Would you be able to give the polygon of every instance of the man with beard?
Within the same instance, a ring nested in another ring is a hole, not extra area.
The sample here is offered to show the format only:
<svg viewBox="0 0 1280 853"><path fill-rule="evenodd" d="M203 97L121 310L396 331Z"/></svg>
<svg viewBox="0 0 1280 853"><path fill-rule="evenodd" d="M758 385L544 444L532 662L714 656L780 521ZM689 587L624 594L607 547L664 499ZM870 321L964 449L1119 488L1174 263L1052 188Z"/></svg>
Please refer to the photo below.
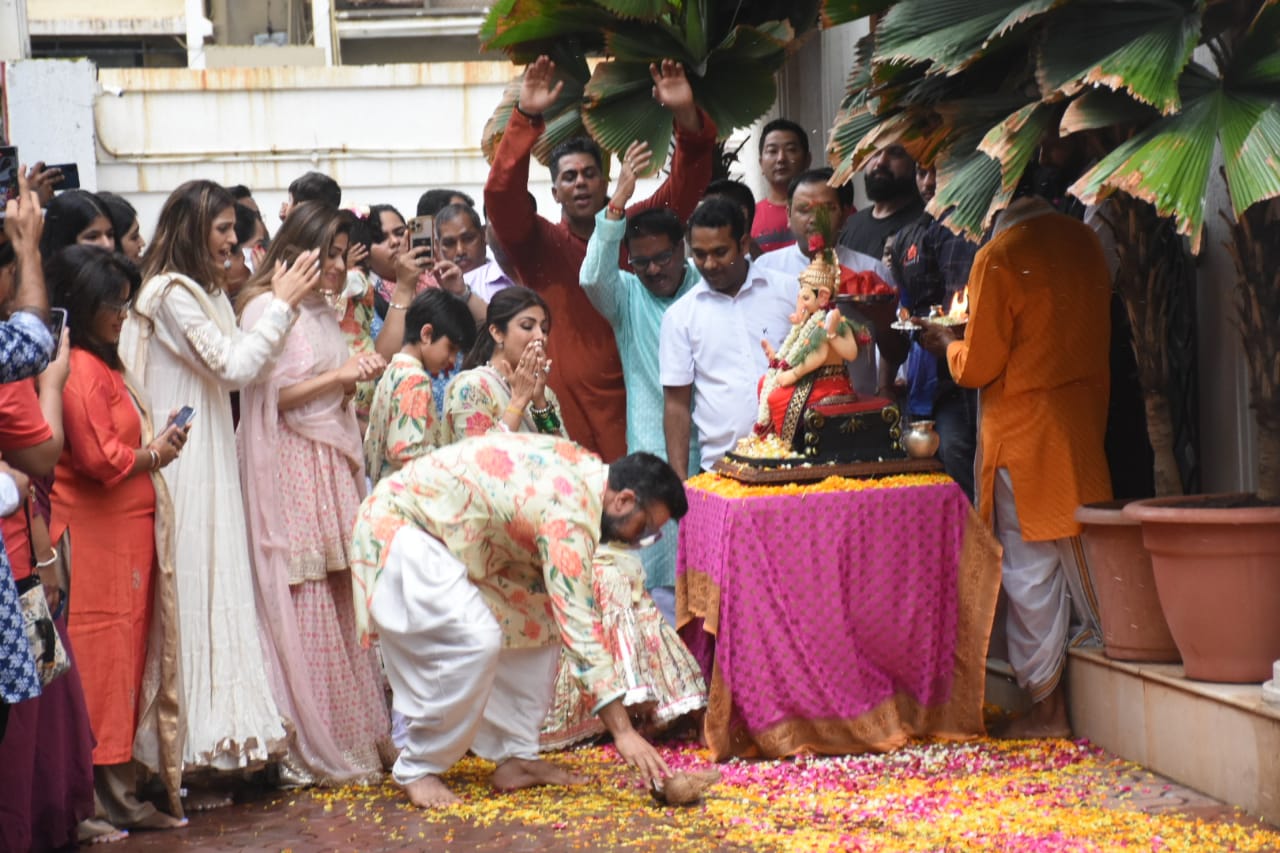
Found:
<svg viewBox="0 0 1280 853"><path fill-rule="evenodd" d="M758 406L754 391L769 365L761 341L777 349L790 330L800 284L795 276L761 268L747 257L750 240L740 206L724 198L705 200L688 220L688 235L693 261L703 279L666 311L662 319L659 354L660 376L664 391L664 429L668 460L682 478L688 476L692 425L697 427L702 469L707 470L754 427Z"/></svg>
<svg viewBox="0 0 1280 853"><path fill-rule="evenodd" d="M377 633L397 712L407 719L406 741L392 773L418 807L445 807L459 801L439 777L469 750L497 764L491 783L499 791L542 785L579 785L587 780L538 757L540 727L549 706L562 647L624 760L638 769L646 781L660 781L671 772L654 748L630 724L613 658L602 643L603 629L593 596L593 556L602 542L641 546L656 540L663 525L688 511L683 485L669 466L651 454L632 454L608 465L576 444L557 437L527 433L495 433L452 444L414 460L380 482L360 508L352 546L357 626L364 642Z"/></svg>
<svg viewBox="0 0 1280 853"><path fill-rule="evenodd" d="M839 239L839 244L876 258L884 258L887 241L903 227L917 220L924 209L924 203L916 188L915 163L901 145L892 145L875 153L867 162L864 169L865 192L873 205L858 211L848 219Z"/></svg>
<svg viewBox="0 0 1280 853"><path fill-rule="evenodd" d="M619 178L608 208L599 212L580 273L580 283L590 302L612 325L622 361L627 398L627 449L629 453L646 452L665 458L666 450L663 426L663 390L659 374L659 337L663 314L676 300L693 288L700 278L696 268L686 258L683 226L674 213L666 209L647 209L624 219L622 212L635 190L636 176L647 168L650 156L646 143L633 143L622 158ZM663 615L674 625L676 541L674 523L668 525L661 542L640 552L646 575L646 586ZM625 237L631 272L619 269L619 245ZM691 442L687 468L698 469L697 442Z"/></svg>
<svg viewBox="0 0 1280 853"><path fill-rule="evenodd" d="M606 206L607 181L599 147L585 136L568 140L553 148L549 163L555 200L561 205L561 220L556 224L537 216L527 190L531 152L546 127L541 114L555 104L563 88L551 59L543 55L526 69L517 103L496 150L486 185L484 202L487 215L518 279L545 299L558 328L567 332L549 337L546 354L557 365L548 382L558 397L563 423L570 436L609 461L625 453L626 400L621 361L611 328L592 306L576 280L599 211ZM680 217L689 216L710 179L716 135L715 123L695 105L692 89L682 64L671 59L650 66L654 98L673 115L675 148L668 178L650 198L633 206L633 210L668 207Z"/></svg>

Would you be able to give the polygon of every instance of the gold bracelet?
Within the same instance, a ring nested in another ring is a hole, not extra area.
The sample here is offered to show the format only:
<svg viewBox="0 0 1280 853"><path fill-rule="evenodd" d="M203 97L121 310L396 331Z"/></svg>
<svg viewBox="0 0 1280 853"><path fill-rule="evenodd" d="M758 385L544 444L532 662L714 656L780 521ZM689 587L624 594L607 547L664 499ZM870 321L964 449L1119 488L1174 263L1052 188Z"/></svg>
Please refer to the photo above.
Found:
<svg viewBox="0 0 1280 853"><path fill-rule="evenodd" d="M408 305L398 303L394 302L389 302L389 309L402 310L407 310Z"/></svg>
<svg viewBox="0 0 1280 853"><path fill-rule="evenodd" d="M504 414L509 412L516 414L518 418L523 419L524 414L524 410L515 406L514 404L509 404L506 408Z"/></svg>

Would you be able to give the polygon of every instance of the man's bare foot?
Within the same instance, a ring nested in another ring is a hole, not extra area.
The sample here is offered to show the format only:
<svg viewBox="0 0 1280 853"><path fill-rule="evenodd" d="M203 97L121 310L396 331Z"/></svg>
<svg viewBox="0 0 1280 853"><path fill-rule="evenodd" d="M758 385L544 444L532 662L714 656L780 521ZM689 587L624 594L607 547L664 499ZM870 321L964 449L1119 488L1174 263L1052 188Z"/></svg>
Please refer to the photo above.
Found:
<svg viewBox="0 0 1280 853"><path fill-rule="evenodd" d="M499 764L495 770L490 783L498 791L509 791L541 785L552 785L563 786L584 784L589 780L585 777L571 772L564 768L546 761L511 758Z"/></svg>
<svg viewBox="0 0 1280 853"><path fill-rule="evenodd" d="M998 736L1003 739L1025 739L1070 738L1072 733L1067 716L1065 693L1064 689L1060 684L1049 696L1033 705L1028 714L1012 721Z"/></svg>
<svg viewBox="0 0 1280 853"><path fill-rule="evenodd" d="M403 786L406 793L413 804L421 808L443 808L459 803L459 799L442 781L438 776L428 775Z"/></svg>

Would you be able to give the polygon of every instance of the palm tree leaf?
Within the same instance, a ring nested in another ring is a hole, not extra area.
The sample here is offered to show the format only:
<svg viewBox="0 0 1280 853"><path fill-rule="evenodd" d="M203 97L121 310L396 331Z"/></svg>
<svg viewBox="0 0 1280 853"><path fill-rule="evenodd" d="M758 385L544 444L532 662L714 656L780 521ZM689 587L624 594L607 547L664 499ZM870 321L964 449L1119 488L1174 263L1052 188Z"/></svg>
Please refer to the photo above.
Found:
<svg viewBox="0 0 1280 853"><path fill-rule="evenodd" d="M824 0L821 5L821 18L824 26L829 27L857 20L875 14L882 13L898 0Z"/></svg>
<svg viewBox="0 0 1280 853"><path fill-rule="evenodd" d="M726 137L735 129L749 126L773 105L777 96L775 72L784 59L782 53L771 59L752 60L714 50L709 57L705 76L692 76L691 81L697 103L709 114L716 125L721 138Z"/></svg>
<svg viewBox="0 0 1280 853"><path fill-rule="evenodd" d="M795 31L787 20L777 20L753 26L736 26L712 51L708 56L718 62L765 62L772 65L772 70L780 69L786 57L785 50L795 39Z"/></svg>
<svg viewBox="0 0 1280 853"><path fill-rule="evenodd" d="M1051 124L1054 112L1053 108L1041 102L1036 102L1019 109L989 131L978 146L980 150L1000 163L1002 178L1000 189L1007 194L1013 192Z"/></svg>
<svg viewBox="0 0 1280 853"><path fill-rule="evenodd" d="M895 64L929 64L928 74L954 73L977 61L994 43L1022 22L1039 15L1057 3L1046 0L903 0L888 11L877 32L877 62Z"/></svg>
<svg viewBox="0 0 1280 853"><path fill-rule="evenodd" d="M1082 83L1127 91L1137 100L1149 104L1167 116L1180 106L1177 83L1200 38L1201 4L1195 0L1149 0L1143 3L1118 4L1110 0L1090 0L1068 6L1052 19L1050 35L1043 40L1038 55L1037 79L1045 96Z"/></svg>
<svg viewBox="0 0 1280 853"><path fill-rule="evenodd" d="M855 158L859 151L859 143L886 118L874 113L863 103L838 113L830 133L826 150L828 161L833 167L834 173L831 181L833 185L840 185L851 179L857 169Z"/></svg>
<svg viewBox="0 0 1280 853"><path fill-rule="evenodd" d="M483 48L490 50L521 49L526 56L530 49L528 43L548 45L568 36L575 36L588 46L597 48L603 46L602 34L618 21L607 11L583 0L505 0L491 9L480 31Z"/></svg>
<svg viewBox="0 0 1280 853"><path fill-rule="evenodd" d="M1258 11L1245 37L1238 45L1231 59L1230 76L1234 84L1242 88L1259 88L1270 89L1273 93L1280 82L1280 5L1280 0L1267 0Z"/></svg>
<svg viewBox="0 0 1280 853"><path fill-rule="evenodd" d="M1063 136L1082 131L1099 129L1118 125L1145 124L1159 116L1152 108L1135 100L1124 93L1104 88L1091 88L1069 103L1059 124L1058 133Z"/></svg>
<svg viewBox="0 0 1280 853"><path fill-rule="evenodd" d="M664 165L668 154L672 132L671 114L651 97L652 84L646 63L606 62L597 66L585 91L586 103L582 110L583 123L590 134L602 148L612 152L623 152L633 141L642 140L648 142L652 155L650 175Z"/></svg>
<svg viewBox="0 0 1280 853"><path fill-rule="evenodd" d="M928 206L929 212L939 218L946 214L945 224L953 231L975 242L979 241L987 230L996 213L1007 206L1010 196L1001 193L1002 175L1000 163L981 151L971 149L971 154L954 156L938 164L937 187L935 196Z"/></svg>
<svg viewBox="0 0 1280 853"><path fill-rule="evenodd" d="M605 9L622 19L632 21L649 21L656 20L666 11L668 4L667 0L595 0L595 4Z"/></svg>
<svg viewBox="0 0 1280 853"><path fill-rule="evenodd" d="M1219 91L1185 103L1180 113L1160 119L1115 149L1081 177L1068 191L1087 204L1095 203L1116 191L1122 191L1153 204L1160 216L1174 217L1179 233L1190 237L1192 252L1199 253L1205 213L1205 201L1219 125L1225 117L1240 120L1242 111L1227 108L1227 95Z"/></svg>
<svg viewBox="0 0 1280 853"><path fill-rule="evenodd" d="M668 58L675 58L691 68L701 62L703 57L692 52L686 43L680 40L673 29L664 25L634 23L626 27L613 30L606 34L606 52L619 62L642 62L646 64Z"/></svg>
<svg viewBox="0 0 1280 853"><path fill-rule="evenodd" d="M1030 0L1030 2L1023 2L994 27L987 43L988 47L999 39L1005 38L1019 28L1069 2L1069 0Z"/></svg>
<svg viewBox="0 0 1280 853"><path fill-rule="evenodd" d="M846 82L846 91L840 106L841 110L865 103L869 90L873 84L872 71L872 60L874 48L874 35L868 34L857 40L854 45L854 58Z"/></svg>
<svg viewBox="0 0 1280 853"><path fill-rule="evenodd" d="M589 135L584 123L580 102L555 114L544 116L545 124L544 131L539 137L532 150L533 156L544 165L549 165L551 151L562 142L572 138Z"/></svg>
<svg viewBox="0 0 1280 853"><path fill-rule="evenodd" d="M1232 98L1225 104L1221 134L1224 164L1234 211L1238 217L1255 204L1280 196L1280 102L1257 99ZM1248 123L1248 116L1252 116L1251 126L1245 134L1240 134Z"/></svg>

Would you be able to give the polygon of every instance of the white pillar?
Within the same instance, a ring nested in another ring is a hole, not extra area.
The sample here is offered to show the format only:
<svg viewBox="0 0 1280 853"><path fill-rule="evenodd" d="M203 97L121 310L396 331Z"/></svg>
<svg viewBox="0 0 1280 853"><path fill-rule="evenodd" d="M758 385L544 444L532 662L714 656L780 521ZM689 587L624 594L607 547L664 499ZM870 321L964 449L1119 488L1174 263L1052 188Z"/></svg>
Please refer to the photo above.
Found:
<svg viewBox="0 0 1280 853"><path fill-rule="evenodd" d="M31 54L29 33L27 19L27 0L0 0L0 62L20 60L29 58Z"/></svg>
<svg viewBox="0 0 1280 853"><path fill-rule="evenodd" d="M332 66L336 64L334 37L335 36L332 17L332 0L312 0L312 20L314 45L324 51L326 66Z"/></svg>
<svg viewBox="0 0 1280 853"><path fill-rule="evenodd" d="M204 17L204 5L203 0L185 0L186 39L188 58L188 67L192 69L204 69L206 65L204 46L204 39L213 35L212 22Z"/></svg>
<svg viewBox="0 0 1280 853"><path fill-rule="evenodd" d="M1264 701L1274 706L1280 706L1280 661L1273 662L1273 680L1263 683L1262 692Z"/></svg>

